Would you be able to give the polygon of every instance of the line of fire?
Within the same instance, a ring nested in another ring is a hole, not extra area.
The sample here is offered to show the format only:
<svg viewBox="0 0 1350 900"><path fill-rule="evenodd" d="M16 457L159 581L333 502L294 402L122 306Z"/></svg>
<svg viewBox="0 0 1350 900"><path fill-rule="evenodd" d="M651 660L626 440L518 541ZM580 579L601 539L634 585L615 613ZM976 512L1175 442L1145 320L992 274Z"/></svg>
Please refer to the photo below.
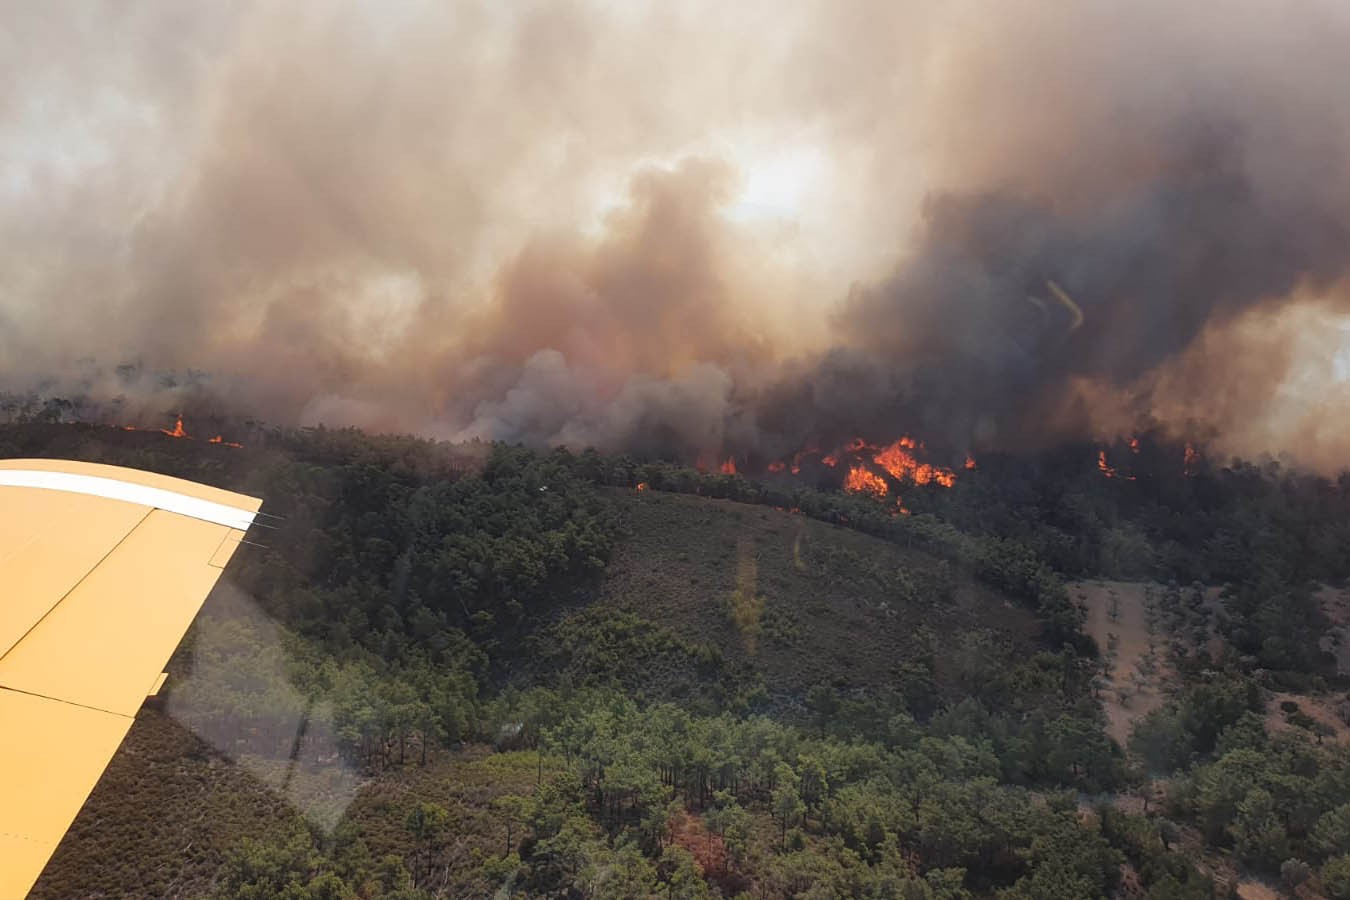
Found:
<svg viewBox="0 0 1350 900"><path fill-rule="evenodd" d="M835 486L846 492L869 495L894 507L895 514L909 514L900 492L907 487L951 489L963 475L979 468L975 456L967 453L959 465L946 466L930 460L926 443L905 433L890 443L875 443L858 436L828 450L820 443L813 443L787 456L766 461L732 455L699 455L691 466L702 474L738 475L769 480L798 480L818 486ZM1132 482L1157 470L1156 453L1143 456L1145 446L1137 435L1113 443L1099 445L1095 452L1095 467L1102 477ZM175 413L172 429L123 425L113 426L126 431L160 435L177 440L196 440L233 449L242 449L245 445L220 433L202 439L187 430L183 413ZM1185 442L1182 448L1179 469L1188 478L1196 474L1203 456L1193 443ZM638 483L637 490L647 490L646 483Z"/></svg>

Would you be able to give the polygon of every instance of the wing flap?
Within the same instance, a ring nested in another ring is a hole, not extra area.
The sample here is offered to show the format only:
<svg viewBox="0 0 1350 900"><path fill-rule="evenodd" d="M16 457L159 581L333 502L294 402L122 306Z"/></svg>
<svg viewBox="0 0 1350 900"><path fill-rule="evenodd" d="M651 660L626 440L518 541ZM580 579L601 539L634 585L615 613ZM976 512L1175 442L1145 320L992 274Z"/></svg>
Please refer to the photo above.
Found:
<svg viewBox="0 0 1350 900"><path fill-rule="evenodd" d="M230 531L224 526L155 509L58 603L0 661L0 686L132 717L195 616L221 571L209 563Z"/></svg>

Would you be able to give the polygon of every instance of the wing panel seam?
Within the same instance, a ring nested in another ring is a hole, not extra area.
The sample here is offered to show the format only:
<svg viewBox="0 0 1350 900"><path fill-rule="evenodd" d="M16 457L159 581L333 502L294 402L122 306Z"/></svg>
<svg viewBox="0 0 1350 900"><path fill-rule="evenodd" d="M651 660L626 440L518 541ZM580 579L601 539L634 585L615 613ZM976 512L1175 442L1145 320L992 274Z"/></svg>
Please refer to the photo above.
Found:
<svg viewBox="0 0 1350 900"><path fill-rule="evenodd" d="M7 691L55 703L59 703L79 708L102 713L133 721L135 716L120 712L86 704L8 686L0 684L0 691Z"/></svg>
<svg viewBox="0 0 1350 900"><path fill-rule="evenodd" d="M155 509L147 510L121 538L98 559L70 589L65 592L21 635L0 656L1 660L17 647L68 597L94 572L109 559L146 520ZM1 683L0 687L7 687Z"/></svg>

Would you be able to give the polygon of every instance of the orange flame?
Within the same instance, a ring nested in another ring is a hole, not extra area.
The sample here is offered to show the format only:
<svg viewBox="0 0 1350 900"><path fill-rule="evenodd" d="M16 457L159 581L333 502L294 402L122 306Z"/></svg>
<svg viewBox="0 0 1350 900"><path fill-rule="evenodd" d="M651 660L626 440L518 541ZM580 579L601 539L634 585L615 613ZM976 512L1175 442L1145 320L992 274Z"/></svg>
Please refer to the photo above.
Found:
<svg viewBox="0 0 1350 900"><path fill-rule="evenodd" d="M159 433L175 439L193 440L184 427L182 413L176 415L175 425L173 429L143 429L130 425L115 426L125 431L136 432ZM232 448L240 449L244 446L240 443L227 441L219 434L206 441L211 444L217 444Z"/></svg>
<svg viewBox="0 0 1350 900"><path fill-rule="evenodd" d="M967 470L975 470L977 467L975 459L970 455L968 454L964 463L964 468Z"/></svg>
<svg viewBox="0 0 1350 900"><path fill-rule="evenodd" d="M934 483L948 488L953 487L956 475L951 470L918 461L908 450L915 448L916 444L912 438L904 436L875 455L873 461L884 469L894 478L898 480L908 479L919 485Z"/></svg>
<svg viewBox="0 0 1350 900"><path fill-rule="evenodd" d="M173 430L160 429L163 434L173 438L187 438L189 437L184 429L182 415L178 414L176 418L176 423Z"/></svg>
<svg viewBox="0 0 1350 900"><path fill-rule="evenodd" d="M638 482L635 487L636 491L643 492L647 490L648 486L646 482Z"/></svg>
<svg viewBox="0 0 1350 900"><path fill-rule="evenodd" d="M733 475L737 474L737 470L734 457L728 457L720 466L720 470L721 474L729 475Z"/></svg>
<svg viewBox="0 0 1350 900"><path fill-rule="evenodd" d="M1106 451L1100 450L1098 454L1097 466L1102 473L1108 478L1112 478L1116 477L1117 473L1116 469L1108 465L1106 458Z"/></svg>
<svg viewBox="0 0 1350 900"><path fill-rule="evenodd" d="M957 474L950 469L920 461L911 451L925 451L925 444L906 434L884 448L871 444L861 437L855 437L819 459L827 467L836 467L847 458L851 469L857 469L850 463L864 453L870 455L872 463L880 467L891 477L897 480L908 480L920 485L933 484L948 488L954 486ZM790 462L780 461L769 462L767 469L771 474L789 471L794 475L800 474L802 458L808 455L818 455L821 451L814 446L795 452ZM965 469L974 469L976 465L973 456L968 455L965 461ZM868 472L870 477L881 478L879 474ZM857 480L851 471L848 477Z"/></svg>
<svg viewBox="0 0 1350 900"><path fill-rule="evenodd" d="M861 466L853 466L849 471L844 482L844 490L851 492L865 492L877 497L885 496L888 492L888 486L884 479Z"/></svg>
<svg viewBox="0 0 1350 900"><path fill-rule="evenodd" d="M1140 443L1138 437L1132 437L1129 443L1129 446L1132 453L1138 454L1140 451Z"/></svg>

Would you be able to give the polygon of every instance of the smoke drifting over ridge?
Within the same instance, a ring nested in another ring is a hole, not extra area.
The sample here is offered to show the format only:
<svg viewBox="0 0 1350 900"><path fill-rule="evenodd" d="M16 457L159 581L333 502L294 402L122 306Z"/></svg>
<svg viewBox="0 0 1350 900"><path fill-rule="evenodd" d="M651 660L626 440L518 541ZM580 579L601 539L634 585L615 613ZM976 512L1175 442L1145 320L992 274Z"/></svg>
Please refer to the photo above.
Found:
<svg viewBox="0 0 1350 900"><path fill-rule="evenodd" d="M1235 452L1289 452L1310 465L1336 466L1347 443L1339 317L1350 312L1350 111L1340 95L1350 79L1350 9L1328 0L1298 7L1248 1L1181 10L1165 3L1003 4L736 4L478 4L368 3L334 16L327 4L245 4L206 11L173 5L6 4L0 73L0 387L26 388L40 381L155 407L178 401L116 365L208 372L202 396L266 418L665 453L780 456L813 442L916 433L953 453L1127 430L1142 420L1209 433Z"/></svg>

